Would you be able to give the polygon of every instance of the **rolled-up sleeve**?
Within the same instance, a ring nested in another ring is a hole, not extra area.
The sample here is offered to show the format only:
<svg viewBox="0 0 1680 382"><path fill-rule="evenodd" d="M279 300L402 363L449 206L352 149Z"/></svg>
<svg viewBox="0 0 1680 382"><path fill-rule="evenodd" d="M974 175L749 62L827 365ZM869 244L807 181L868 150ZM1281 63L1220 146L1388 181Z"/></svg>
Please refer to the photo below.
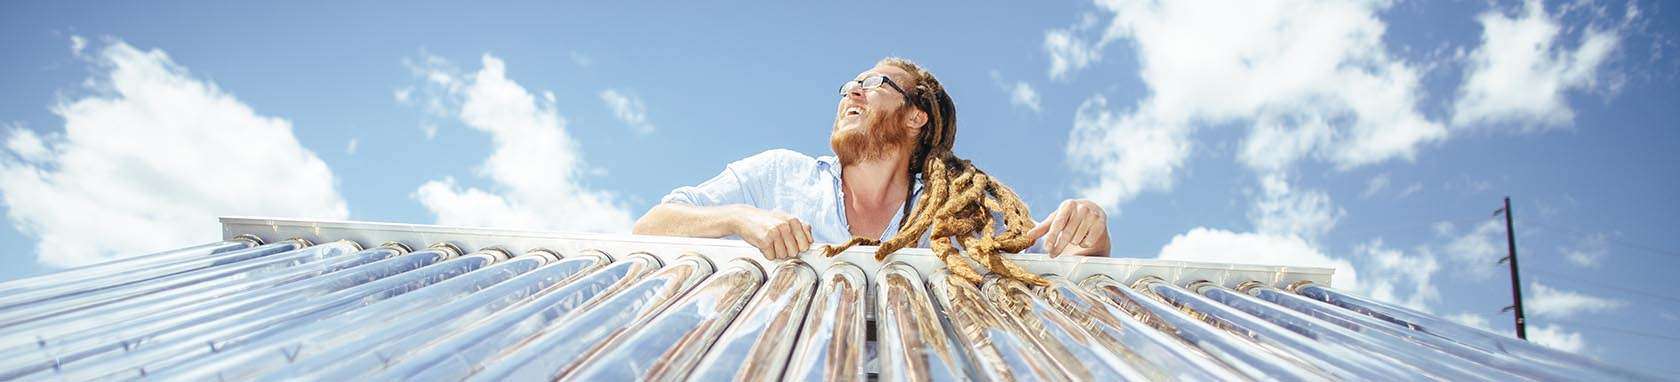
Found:
<svg viewBox="0 0 1680 382"><path fill-rule="evenodd" d="M784 172L789 171L789 164L804 156L793 151L777 149L764 152L728 164L723 171L714 177L697 185L678 187L661 199L661 203L677 203L698 206L715 206L735 204L744 204L762 208L772 208L775 200L765 200L776 194L770 190L780 184Z"/></svg>
<svg viewBox="0 0 1680 382"><path fill-rule="evenodd" d="M673 203L697 206L714 206L736 204L752 204L741 178L732 168L726 167L721 173L710 179L697 185L680 187L673 190L661 199L661 203Z"/></svg>

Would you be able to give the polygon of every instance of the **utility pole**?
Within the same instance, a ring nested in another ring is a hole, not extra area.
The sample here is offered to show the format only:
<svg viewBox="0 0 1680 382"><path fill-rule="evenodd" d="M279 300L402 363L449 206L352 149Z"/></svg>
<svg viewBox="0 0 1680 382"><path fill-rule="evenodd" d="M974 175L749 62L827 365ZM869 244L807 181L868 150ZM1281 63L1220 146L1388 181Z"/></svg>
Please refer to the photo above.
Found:
<svg viewBox="0 0 1680 382"><path fill-rule="evenodd" d="M1503 213L1507 227L1508 256L1498 262L1503 263L1508 262L1511 278L1512 287L1513 305L1506 307L1501 311L1514 311L1515 329L1517 338L1526 340L1525 322L1520 283L1516 248L1514 236L1513 221L1509 196L1504 198L1504 206L1495 213Z"/></svg>

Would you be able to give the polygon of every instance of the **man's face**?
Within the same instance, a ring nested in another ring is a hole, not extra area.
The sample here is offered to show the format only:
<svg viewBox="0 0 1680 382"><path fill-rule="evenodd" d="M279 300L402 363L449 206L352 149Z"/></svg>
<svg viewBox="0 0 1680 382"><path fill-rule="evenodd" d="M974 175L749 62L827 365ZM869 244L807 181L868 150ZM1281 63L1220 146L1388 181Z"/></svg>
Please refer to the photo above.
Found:
<svg viewBox="0 0 1680 382"><path fill-rule="evenodd" d="M843 164L879 159L896 150L902 150L909 146L916 135L910 116L915 108L908 106L905 95L884 83L876 87L868 89L856 88L844 94L837 106L835 121L831 133L831 147ZM853 81L884 75L900 86L911 86L910 74L899 68L889 65L878 65L853 78Z"/></svg>

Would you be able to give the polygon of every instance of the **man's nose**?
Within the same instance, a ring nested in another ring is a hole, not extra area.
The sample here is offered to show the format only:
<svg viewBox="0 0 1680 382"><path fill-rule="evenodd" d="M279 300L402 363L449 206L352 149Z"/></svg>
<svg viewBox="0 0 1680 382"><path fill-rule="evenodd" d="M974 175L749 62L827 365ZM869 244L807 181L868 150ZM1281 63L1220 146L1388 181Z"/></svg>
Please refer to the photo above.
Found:
<svg viewBox="0 0 1680 382"><path fill-rule="evenodd" d="M860 86L855 86L846 93L847 97L859 101L863 101L865 90Z"/></svg>

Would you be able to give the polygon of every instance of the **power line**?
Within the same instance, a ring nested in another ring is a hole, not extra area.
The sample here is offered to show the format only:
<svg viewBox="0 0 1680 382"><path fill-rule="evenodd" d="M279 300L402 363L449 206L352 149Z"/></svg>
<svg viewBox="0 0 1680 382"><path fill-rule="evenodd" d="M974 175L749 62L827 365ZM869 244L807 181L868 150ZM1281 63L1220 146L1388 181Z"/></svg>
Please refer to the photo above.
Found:
<svg viewBox="0 0 1680 382"><path fill-rule="evenodd" d="M1632 330L1610 326L1594 324L1571 320L1551 319L1546 319L1546 321L1556 324L1573 326L1617 333L1629 336L1639 337L1676 342L1680 342L1680 336L1675 336L1666 334L1652 333Z"/></svg>
<svg viewBox="0 0 1680 382"><path fill-rule="evenodd" d="M1617 286L1606 283L1580 278L1530 266L1527 272L1548 276L1548 278L1555 278L1605 289L1613 290L1667 301L1671 302L1680 303L1680 298L1672 297L1651 292Z"/></svg>
<svg viewBox="0 0 1680 382"><path fill-rule="evenodd" d="M1614 244L1628 248L1644 251L1650 254L1666 256L1674 258L1680 258L1680 251L1676 251L1664 249L1653 246L1613 238L1608 235L1601 236L1605 242ZM1547 223L1532 221L1525 221L1525 223L1555 229L1567 231L1580 235L1594 235L1596 234L1565 226L1557 226Z"/></svg>
<svg viewBox="0 0 1680 382"><path fill-rule="evenodd" d="M1355 236L1359 236L1375 232L1380 233L1409 232L1416 228L1425 227L1434 228L1433 226L1443 223L1461 224L1464 223L1489 221L1493 219L1486 217L1468 217L1464 218L1453 219L1422 223L1407 223L1397 224L1353 230L1341 229L1335 231L1336 234L1345 236L1350 235Z"/></svg>

